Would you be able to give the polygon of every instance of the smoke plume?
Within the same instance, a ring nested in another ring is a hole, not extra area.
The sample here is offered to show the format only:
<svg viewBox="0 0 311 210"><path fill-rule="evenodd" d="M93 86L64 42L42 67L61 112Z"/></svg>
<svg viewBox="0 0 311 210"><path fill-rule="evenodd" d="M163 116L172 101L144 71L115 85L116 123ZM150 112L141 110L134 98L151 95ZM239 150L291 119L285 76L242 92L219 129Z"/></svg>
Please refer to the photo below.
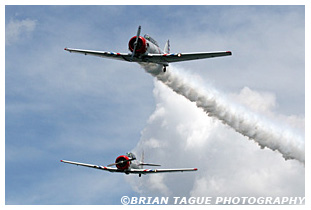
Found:
<svg viewBox="0 0 311 210"><path fill-rule="evenodd" d="M185 97L192 102L194 102L198 108L202 108L207 115L211 117L216 118L224 124L229 126L239 133L256 142L262 149L266 147L272 150L280 152L285 159L295 159L304 164L305 160L304 141L302 137L292 132L288 129L284 129L277 124L267 120L258 115L247 110L241 106L238 106L231 102L226 100L225 96L211 87L203 88L197 84L199 82L190 81L189 77L171 67L168 72L157 74L151 74L154 76L177 93ZM149 70L145 67L147 71Z"/></svg>

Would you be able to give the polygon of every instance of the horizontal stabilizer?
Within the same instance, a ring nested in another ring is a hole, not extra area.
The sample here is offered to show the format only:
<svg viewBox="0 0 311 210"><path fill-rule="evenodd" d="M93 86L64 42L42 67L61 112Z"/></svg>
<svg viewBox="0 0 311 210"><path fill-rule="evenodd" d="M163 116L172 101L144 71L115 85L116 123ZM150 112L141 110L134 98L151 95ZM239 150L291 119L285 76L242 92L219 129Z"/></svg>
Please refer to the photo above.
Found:
<svg viewBox="0 0 311 210"><path fill-rule="evenodd" d="M141 163L138 165L149 166L162 166L158 164L147 163Z"/></svg>

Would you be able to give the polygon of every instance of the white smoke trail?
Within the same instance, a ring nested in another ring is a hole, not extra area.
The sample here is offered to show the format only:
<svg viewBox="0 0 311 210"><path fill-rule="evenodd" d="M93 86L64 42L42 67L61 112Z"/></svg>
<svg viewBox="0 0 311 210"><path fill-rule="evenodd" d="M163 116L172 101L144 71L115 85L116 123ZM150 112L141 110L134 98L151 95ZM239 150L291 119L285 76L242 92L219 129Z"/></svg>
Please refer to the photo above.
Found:
<svg viewBox="0 0 311 210"><path fill-rule="evenodd" d="M304 141L302 137L294 134L288 130L282 130L279 126L261 118L257 115L249 111L235 105L224 99L226 98L212 88L204 89L187 80L185 76L171 68L170 70L164 73L156 74L150 73L177 93L196 103L196 106L203 109L208 115L208 116L215 117L241 134L258 143L261 148L266 147L274 151L276 150L280 152L286 160L289 159L295 159L303 163L305 162Z"/></svg>

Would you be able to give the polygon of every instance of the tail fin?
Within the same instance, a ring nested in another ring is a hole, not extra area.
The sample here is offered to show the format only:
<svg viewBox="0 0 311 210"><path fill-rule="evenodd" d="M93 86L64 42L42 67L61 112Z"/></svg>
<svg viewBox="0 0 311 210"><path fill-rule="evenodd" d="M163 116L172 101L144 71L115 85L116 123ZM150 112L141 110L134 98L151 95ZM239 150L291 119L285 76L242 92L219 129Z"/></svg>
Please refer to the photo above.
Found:
<svg viewBox="0 0 311 210"><path fill-rule="evenodd" d="M158 164L148 163L144 163L144 149L142 152L141 161L140 159L140 164L139 165L143 166L141 167L146 166L162 166Z"/></svg>
<svg viewBox="0 0 311 210"><path fill-rule="evenodd" d="M143 163L144 163L144 151L143 149L140 162Z"/></svg>
<svg viewBox="0 0 311 210"><path fill-rule="evenodd" d="M170 53L170 45L169 40L168 40L165 45L164 49L164 53Z"/></svg>

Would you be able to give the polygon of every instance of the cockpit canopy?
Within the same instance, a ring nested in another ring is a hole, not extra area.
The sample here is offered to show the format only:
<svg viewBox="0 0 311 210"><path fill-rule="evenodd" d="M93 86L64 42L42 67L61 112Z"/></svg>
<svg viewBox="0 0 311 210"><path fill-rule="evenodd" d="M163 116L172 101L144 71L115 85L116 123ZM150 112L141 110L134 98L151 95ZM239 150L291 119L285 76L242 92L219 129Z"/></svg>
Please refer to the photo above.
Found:
<svg viewBox="0 0 311 210"><path fill-rule="evenodd" d="M157 46L159 47L158 43L156 42L158 41L156 41L151 37L147 34L145 34L144 37L145 39L151 42Z"/></svg>
<svg viewBox="0 0 311 210"><path fill-rule="evenodd" d="M131 159L136 159L136 157L133 153L129 152L127 152L126 155L128 157Z"/></svg>

